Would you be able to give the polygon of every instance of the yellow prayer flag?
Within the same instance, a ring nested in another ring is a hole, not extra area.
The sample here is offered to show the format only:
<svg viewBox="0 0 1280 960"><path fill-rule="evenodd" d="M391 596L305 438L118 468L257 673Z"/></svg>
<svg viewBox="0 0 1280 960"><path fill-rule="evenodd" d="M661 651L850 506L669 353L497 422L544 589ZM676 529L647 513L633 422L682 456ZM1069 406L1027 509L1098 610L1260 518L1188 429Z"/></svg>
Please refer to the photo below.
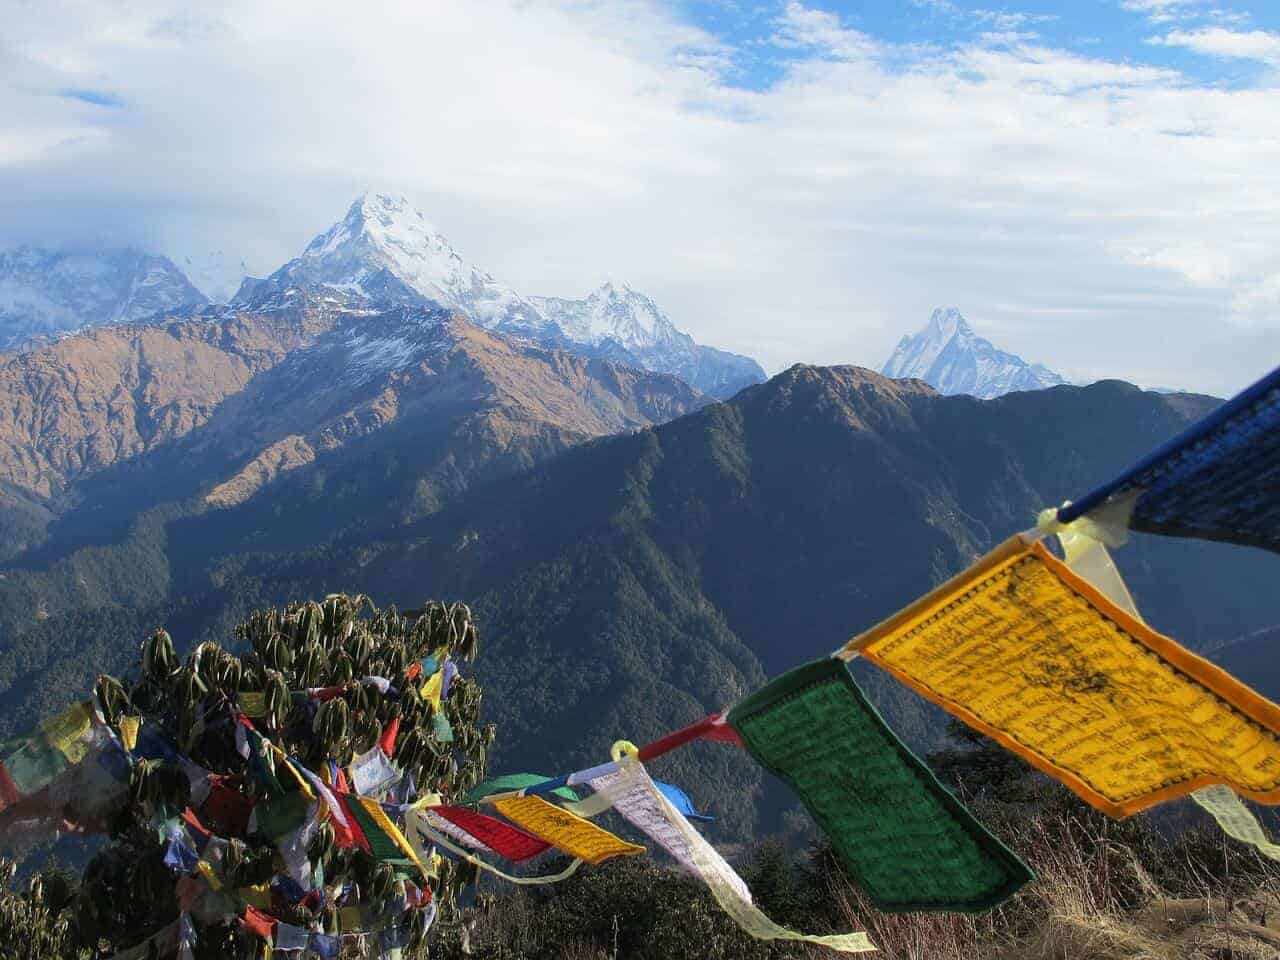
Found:
<svg viewBox="0 0 1280 960"><path fill-rule="evenodd" d="M119 721L119 730L122 742L127 751L131 751L135 749L142 720L141 716L122 716Z"/></svg>
<svg viewBox="0 0 1280 960"><path fill-rule="evenodd" d="M212 890L217 891L221 890L222 884L213 869L211 864L205 860L201 860L197 862L197 868L204 877Z"/></svg>
<svg viewBox="0 0 1280 960"><path fill-rule="evenodd" d="M62 753L70 764L74 765L80 762L88 752L87 735L91 728L93 720L93 706L91 702L86 701L75 704L57 716L45 721L41 726L41 733L47 744Z"/></svg>
<svg viewBox="0 0 1280 960"><path fill-rule="evenodd" d="M267 715L266 694L265 690L255 692L239 692L237 696L241 712L247 717L256 719Z"/></svg>
<svg viewBox="0 0 1280 960"><path fill-rule="evenodd" d="M373 798L362 797L357 800L363 808L375 822L392 840L396 845L418 868L425 877L427 871L414 848L403 834L387 815L380 802Z"/></svg>
<svg viewBox="0 0 1280 960"><path fill-rule="evenodd" d="M443 668L433 674L423 685L420 692L420 696L431 704L433 712L439 712L441 708L441 701L443 678Z"/></svg>
<svg viewBox="0 0 1280 960"><path fill-rule="evenodd" d="M847 645L844 655L862 654L929 699L1063 783L1104 813L1120 818L1211 784L1224 784L1262 803L1280 803L1280 709L1217 667L1147 627L1053 557L1043 546L1014 536L963 573Z"/></svg>
<svg viewBox="0 0 1280 960"><path fill-rule="evenodd" d="M338 909L339 925L343 933L360 931L364 922L361 910L358 906L345 906Z"/></svg>
<svg viewBox="0 0 1280 960"><path fill-rule="evenodd" d="M629 843L588 821L537 796L523 796L497 801L494 805L499 812L535 836L569 854L594 865L617 856L626 856L644 853L645 847Z"/></svg>

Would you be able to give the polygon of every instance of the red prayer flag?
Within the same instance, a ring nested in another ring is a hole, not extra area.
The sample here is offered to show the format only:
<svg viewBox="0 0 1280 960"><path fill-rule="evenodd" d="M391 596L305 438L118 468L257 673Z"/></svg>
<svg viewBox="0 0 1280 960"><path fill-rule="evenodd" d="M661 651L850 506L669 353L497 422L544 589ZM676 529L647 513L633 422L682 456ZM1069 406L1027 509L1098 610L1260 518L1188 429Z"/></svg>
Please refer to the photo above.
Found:
<svg viewBox="0 0 1280 960"><path fill-rule="evenodd" d="M369 842L360 826L359 821L354 814L348 801L348 794L341 792L337 792L337 800L342 809L349 826L350 841L347 845L356 845L368 853L371 849ZM337 843L339 833L347 833L336 819L331 818L335 833L335 843Z"/></svg>
<svg viewBox="0 0 1280 960"><path fill-rule="evenodd" d="M190 806L183 809L182 818L191 829L194 834L199 846L202 847L211 837L211 833L201 822Z"/></svg>
<svg viewBox="0 0 1280 960"><path fill-rule="evenodd" d="M210 792L201 808L202 812L215 832L222 836L244 837L247 831L249 819L253 808L253 802L233 787L227 785L227 777L215 774L210 776Z"/></svg>
<svg viewBox="0 0 1280 960"><path fill-rule="evenodd" d="M400 726L400 719L397 715L391 721L384 730L380 739L380 746L383 753L389 758L394 755L395 742Z"/></svg>
<svg viewBox="0 0 1280 960"><path fill-rule="evenodd" d="M345 688L340 685L317 688L311 688L307 690L307 694L312 698L322 703L333 699L342 694Z"/></svg>
<svg viewBox="0 0 1280 960"><path fill-rule="evenodd" d="M10 775L2 762L0 762L0 810L17 803L20 798L20 794Z"/></svg>
<svg viewBox="0 0 1280 960"><path fill-rule="evenodd" d="M264 912L250 905L246 905L242 922L244 927L251 932L264 939L271 939L274 935L278 921Z"/></svg>
<svg viewBox="0 0 1280 960"><path fill-rule="evenodd" d="M439 806L431 808L433 812L438 814L456 825L500 855L515 862L527 860L549 849L549 844L506 822L462 807Z"/></svg>

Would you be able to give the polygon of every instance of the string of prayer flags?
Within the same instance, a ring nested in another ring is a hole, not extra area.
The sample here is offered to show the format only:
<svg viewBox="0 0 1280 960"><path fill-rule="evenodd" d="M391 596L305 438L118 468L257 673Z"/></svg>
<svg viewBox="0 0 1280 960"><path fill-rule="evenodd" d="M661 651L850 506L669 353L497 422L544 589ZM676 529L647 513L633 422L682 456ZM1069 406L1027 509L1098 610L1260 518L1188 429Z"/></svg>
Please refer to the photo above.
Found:
<svg viewBox="0 0 1280 960"><path fill-rule="evenodd" d="M222 775L212 774L209 778L209 791L201 810L204 820L215 832L225 836L242 837L247 833L249 820L253 810L254 804L252 800L231 784L229 778Z"/></svg>
<svg viewBox="0 0 1280 960"><path fill-rule="evenodd" d="M275 931L273 946L273 952L291 952L309 950L312 931L278 920Z"/></svg>
<svg viewBox="0 0 1280 960"><path fill-rule="evenodd" d="M253 807L249 825L250 831L256 831L273 842L292 832L305 823L309 816L312 804L310 800L299 791L265 797Z"/></svg>
<svg viewBox="0 0 1280 960"><path fill-rule="evenodd" d="M591 822L549 802L538 796L523 796L495 801L494 805L503 815L535 836L570 855L591 864L596 865L618 856L629 856L644 853L646 848L625 841Z"/></svg>
<svg viewBox="0 0 1280 960"><path fill-rule="evenodd" d="M464 830L498 855L517 863L527 860L544 852L550 848L550 844L516 827L495 818L460 807L442 805L432 808L435 813Z"/></svg>
<svg viewBox="0 0 1280 960"><path fill-rule="evenodd" d="M840 657L863 655L929 699L1063 783L1104 813L1120 818L1219 782L1263 803L1280 803L1280 709L1217 667L1157 633L1095 589L1040 545L1014 536L961 574L845 646Z"/></svg>
<svg viewBox="0 0 1280 960"><path fill-rule="evenodd" d="M1059 521L1066 524L1084 516L1115 514L1132 529L1166 535L1198 537L1280 550L1280 438L1280 367L1107 484L1057 512Z"/></svg>
<svg viewBox="0 0 1280 960"><path fill-rule="evenodd" d="M93 707L89 701L76 704L40 725L35 735L25 739L0 759L0 811L38 792L69 768L83 760L89 748L93 723Z"/></svg>
<svg viewBox="0 0 1280 960"><path fill-rule="evenodd" d="M609 800L616 811L661 846L675 859L703 881L723 910L747 933L756 939L810 942L844 953L862 953L876 950L864 932L818 936L800 933L777 925L753 904L749 889L739 875L670 802L650 778L642 763L634 758L620 762L616 771L590 780L591 787Z"/></svg>
<svg viewBox="0 0 1280 960"><path fill-rule="evenodd" d="M441 695L442 699L448 699L453 680L458 676L458 667L450 660L446 660L442 668Z"/></svg>
<svg viewBox="0 0 1280 960"><path fill-rule="evenodd" d="M410 808L406 813L406 836L421 859L425 860L430 853L431 843L474 865L479 869L517 885L543 885L559 882L573 875L584 861L573 859L565 869L556 875L525 877L508 874L481 859L462 847L454 844L448 836L432 827L436 821L427 819L432 811L426 809Z"/></svg>
<svg viewBox="0 0 1280 960"><path fill-rule="evenodd" d="M856 684L846 664L830 657L785 673L729 711L728 719L755 760L793 788L829 840L842 863L880 911L980 911L1002 902L1034 876L1017 857L980 825L891 731Z"/></svg>

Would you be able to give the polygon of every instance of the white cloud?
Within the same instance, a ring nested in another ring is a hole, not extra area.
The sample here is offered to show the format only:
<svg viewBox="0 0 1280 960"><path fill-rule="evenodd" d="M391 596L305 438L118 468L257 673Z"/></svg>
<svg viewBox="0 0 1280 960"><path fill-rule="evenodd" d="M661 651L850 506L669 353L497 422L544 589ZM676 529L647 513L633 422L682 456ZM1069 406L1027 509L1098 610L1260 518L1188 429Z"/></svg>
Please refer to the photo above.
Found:
<svg viewBox="0 0 1280 960"><path fill-rule="evenodd" d="M878 44L862 32L845 27L838 16L826 11L807 7L796 0L790 0L776 20L776 30L770 41L775 45L786 48L812 49L840 59L853 59L875 57L879 52Z"/></svg>
<svg viewBox="0 0 1280 960"><path fill-rule="evenodd" d="M1270 63L1280 63L1280 34L1261 30L1245 31L1234 31L1219 27L1212 27L1191 31L1173 31L1163 36L1151 38L1148 42L1157 45L1183 47L1205 55L1229 59L1255 60Z"/></svg>
<svg viewBox="0 0 1280 960"><path fill-rule="evenodd" d="M1280 164L1280 103L1274 90L1201 87L1171 71L1073 54L1014 36L951 50L896 51L828 14L791 2L775 25L784 74L768 90L737 89L724 80L748 55L690 26L659 0L365 2L233 0L196 19L180 1L0 3L0 239L127 238L172 252L270 271L341 214L356 191L372 186L405 191L466 255L526 293L580 294L610 274L648 291L699 339L756 355L773 370L794 361L881 363L903 331L922 325L933 305L956 302L1001 345L1078 377L1108 374L1227 392L1280 358L1280 317L1274 297L1280 214L1273 172ZM112 109L52 94L62 90L102 91L122 105Z"/></svg>
<svg viewBox="0 0 1280 960"><path fill-rule="evenodd" d="M1200 4L1202 0L1121 0L1120 7L1127 11L1143 14L1151 23L1165 23L1181 19L1195 10Z"/></svg>

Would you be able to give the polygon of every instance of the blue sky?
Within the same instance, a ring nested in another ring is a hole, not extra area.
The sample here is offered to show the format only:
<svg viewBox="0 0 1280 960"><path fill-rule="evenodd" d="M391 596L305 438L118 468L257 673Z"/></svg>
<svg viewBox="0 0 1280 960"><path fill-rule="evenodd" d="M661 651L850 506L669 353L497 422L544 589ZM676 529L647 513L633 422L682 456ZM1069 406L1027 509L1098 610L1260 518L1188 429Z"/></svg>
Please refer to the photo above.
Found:
<svg viewBox="0 0 1280 960"><path fill-rule="evenodd" d="M404 193L471 260L526 294L580 296L609 278L645 291L698 340L753 355L773 372L795 362L882 364L900 336L923 326L933 307L955 305L992 341L1080 382L1108 376L1227 394L1280 362L1280 4L1270 0L1029 0L1009 6L965 0L537 0L365 0L232 0L200 7L178 0L0 0L0 243L132 244L171 255L209 293L227 295L244 273L266 274L297 253L367 188Z"/></svg>
<svg viewBox="0 0 1280 960"><path fill-rule="evenodd" d="M1217 28L1235 32L1280 31L1280 4L1233 5L1229 3L1096 0L1031 0L1013 5L945 0L877 0L873 2L844 2L807 3L809 9L834 15L846 26L886 42L918 50L902 52L904 58L927 55L929 48L952 48L999 34L1019 35L1055 48L1075 51L1081 55L1169 68L1201 82L1229 87L1257 83L1270 68L1264 61L1207 56L1189 47L1155 42L1173 33L1192 33ZM745 0L686 0L679 8L693 22L735 50L734 70L729 73L730 82L752 89L765 89L783 77L788 63L805 56L804 49L782 50L774 42L779 4Z"/></svg>

